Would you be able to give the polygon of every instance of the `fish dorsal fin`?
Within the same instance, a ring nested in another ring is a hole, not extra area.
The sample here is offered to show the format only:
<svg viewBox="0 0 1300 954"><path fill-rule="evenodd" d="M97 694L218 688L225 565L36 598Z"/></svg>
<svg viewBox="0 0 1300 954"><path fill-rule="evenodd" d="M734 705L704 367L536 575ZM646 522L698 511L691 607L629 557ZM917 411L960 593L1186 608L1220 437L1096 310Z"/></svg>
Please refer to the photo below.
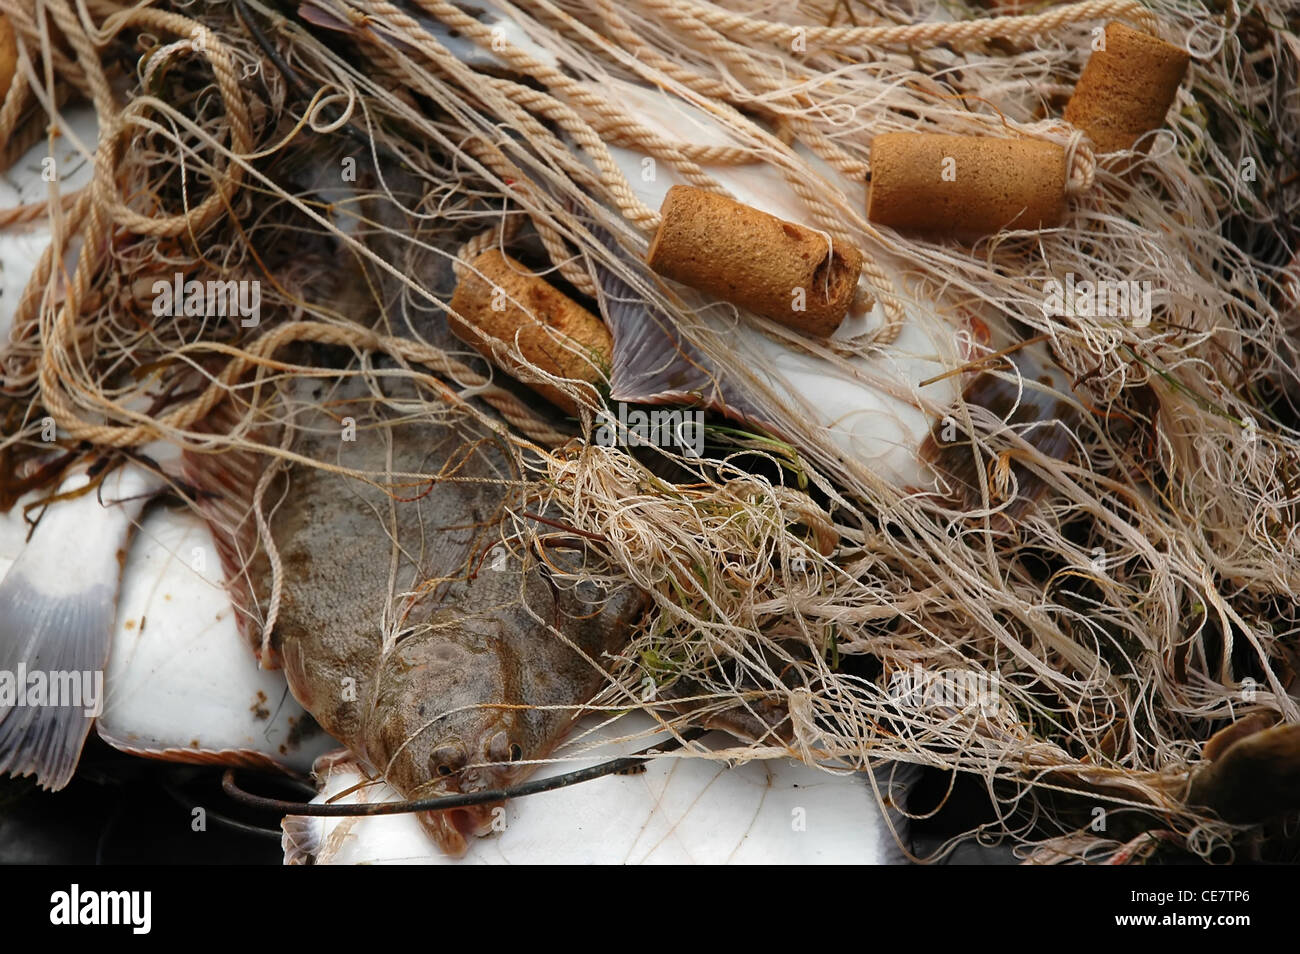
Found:
<svg viewBox="0 0 1300 954"><path fill-rule="evenodd" d="M262 615L253 581L257 578L259 561L265 558L260 546L256 504L257 489L270 462L268 455L249 449L222 446L211 451L188 449L182 454L181 477L196 490L195 507L210 528L240 631L265 668L279 668L275 654L263 652ZM238 428L244 410L232 401L223 401L194 427L197 432L228 436ZM269 443L275 429L269 426L249 435L252 441Z"/></svg>

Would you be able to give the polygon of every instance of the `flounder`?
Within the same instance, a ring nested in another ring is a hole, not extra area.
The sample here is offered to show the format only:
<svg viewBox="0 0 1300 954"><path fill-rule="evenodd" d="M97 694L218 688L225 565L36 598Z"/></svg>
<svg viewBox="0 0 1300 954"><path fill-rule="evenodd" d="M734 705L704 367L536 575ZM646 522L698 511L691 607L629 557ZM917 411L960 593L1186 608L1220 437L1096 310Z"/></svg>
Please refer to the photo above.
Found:
<svg viewBox="0 0 1300 954"><path fill-rule="evenodd" d="M591 698L607 683L605 653L622 649L647 605L647 596L625 582L603 587L575 576L589 556L581 550L551 550L543 559L511 528L528 522L520 458L505 438L466 409L451 408L437 419L404 413L347 383L330 394L309 394L295 423L293 451L320 464L366 474L364 478L299 463L289 472L283 498L269 521L284 584L273 636L293 693L327 730L401 792L411 798L506 787L525 775L554 749ZM483 807L423 815L422 823L445 852L460 856L467 849L466 836L490 831L493 810ZM252 576L268 612L272 561L261 559Z"/></svg>

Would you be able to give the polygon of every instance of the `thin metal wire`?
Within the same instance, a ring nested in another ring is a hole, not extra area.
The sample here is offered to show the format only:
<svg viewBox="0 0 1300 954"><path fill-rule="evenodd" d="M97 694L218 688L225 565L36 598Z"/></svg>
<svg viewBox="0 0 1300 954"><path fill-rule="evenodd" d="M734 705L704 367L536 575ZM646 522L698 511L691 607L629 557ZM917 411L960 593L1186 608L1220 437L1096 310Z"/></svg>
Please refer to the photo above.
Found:
<svg viewBox="0 0 1300 954"><path fill-rule="evenodd" d="M228 769L223 775L222 786L227 795L247 806L283 814L317 817L343 817L388 815L464 808L551 791L610 775L630 772L650 761L653 756L673 751L705 734L707 730L693 728L676 738L651 746L631 756L625 756L586 768L543 779L538 779L505 789L497 789L452 795L442 795L407 801L361 804L312 804L265 797L245 791L235 781L236 769Z"/></svg>

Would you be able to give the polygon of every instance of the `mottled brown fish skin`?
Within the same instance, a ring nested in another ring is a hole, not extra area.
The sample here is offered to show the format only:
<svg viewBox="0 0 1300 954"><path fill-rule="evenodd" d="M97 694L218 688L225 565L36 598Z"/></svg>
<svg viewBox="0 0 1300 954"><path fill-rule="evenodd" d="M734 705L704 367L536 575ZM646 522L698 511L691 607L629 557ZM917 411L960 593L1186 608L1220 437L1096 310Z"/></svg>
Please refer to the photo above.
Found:
<svg viewBox="0 0 1300 954"><path fill-rule="evenodd" d="M602 598L591 583L580 586L550 570L518 540L501 543L504 510L522 504L516 469L505 444L465 414L450 422L406 421L372 429L366 404L328 405L333 418L322 413L294 450L314 459L370 471L376 485L298 464L290 474L290 490L271 522L283 567L283 598L275 631L290 689L323 726L409 798L507 787L535 768L523 762L546 757L564 737L584 704L605 684L606 652L623 649L648 602L642 592L626 585ZM421 821L446 853L459 856L467 850L466 836L492 829L492 806L425 815ZM340 441L337 419L347 415L357 420L356 441ZM583 556L569 551L548 556L569 571ZM397 475L403 472L443 474L431 483Z"/></svg>

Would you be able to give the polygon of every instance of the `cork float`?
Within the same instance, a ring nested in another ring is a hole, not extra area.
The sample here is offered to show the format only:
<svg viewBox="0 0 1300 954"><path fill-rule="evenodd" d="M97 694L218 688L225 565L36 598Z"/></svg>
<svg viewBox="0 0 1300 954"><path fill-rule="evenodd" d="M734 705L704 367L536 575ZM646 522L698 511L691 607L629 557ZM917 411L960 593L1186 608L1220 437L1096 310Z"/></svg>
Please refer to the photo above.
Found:
<svg viewBox="0 0 1300 954"><path fill-rule="evenodd" d="M492 248L475 257L460 280L451 299L448 318L451 331L481 352L487 359L518 378L557 407L571 415L577 415L577 404L570 396L504 352L517 349L527 363L553 376L587 383L594 397L610 364L614 341L605 325L587 309L513 259ZM504 344L507 349L494 348L492 342Z"/></svg>
<svg viewBox="0 0 1300 954"><path fill-rule="evenodd" d="M824 233L782 219L729 198L686 185L676 185L668 190L661 207L661 223L650 245L647 262L656 273L749 310L811 336L828 337L841 325L854 300L863 259L860 250L830 238Z"/></svg>
<svg viewBox="0 0 1300 954"><path fill-rule="evenodd" d="M0 13L0 104L4 101L12 84L17 69L17 52L16 35L12 24L6 15Z"/></svg>
<svg viewBox="0 0 1300 954"><path fill-rule="evenodd" d="M901 230L975 239L1005 229L1036 229L1057 227L1064 217L1066 198L1066 162L1063 147L1046 141L920 133L884 133L874 139L871 151L871 179L867 211L870 221Z"/></svg>
<svg viewBox="0 0 1300 954"><path fill-rule="evenodd" d="M1112 22L1105 28L1104 47L1092 53L1064 113L1065 120L1086 132L1100 154L1130 149L1143 135L1161 126L1183 79L1190 59L1188 52L1149 34Z"/></svg>

